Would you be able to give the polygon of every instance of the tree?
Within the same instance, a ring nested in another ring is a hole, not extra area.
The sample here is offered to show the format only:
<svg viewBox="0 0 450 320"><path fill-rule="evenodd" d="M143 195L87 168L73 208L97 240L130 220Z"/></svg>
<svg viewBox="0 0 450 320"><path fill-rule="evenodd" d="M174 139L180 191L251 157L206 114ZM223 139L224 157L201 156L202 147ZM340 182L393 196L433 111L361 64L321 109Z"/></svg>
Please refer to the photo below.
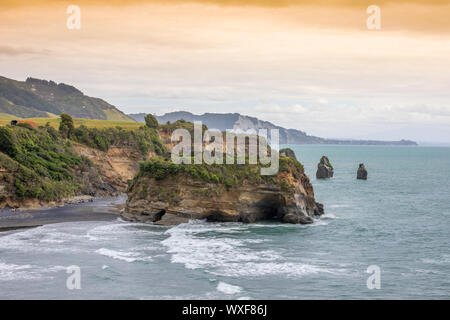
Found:
<svg viewBox="0 0 450 320"><path fill-rule="evenodd" d="M158 122L156 118L151 114L149 114L145 116L145 122L147 127L152 128L157 128L158 126Z"/></svg>
<svg viewBox="0 0 450 320"><path fill-rule="evenodd" d="M17 152L16 146L10 129L5 127L0 127L0 152L2 152L10 156L10 157L14 157Z"/></svg>
<svg viewBox="0 0 450 320"><path fill-rule="evenodd" d="M62 136L66 138L69 138L71 135L74 129L74 124L73 120L71 116L65 113L62 113L60 116L61 120L59 130Z"/></svg>

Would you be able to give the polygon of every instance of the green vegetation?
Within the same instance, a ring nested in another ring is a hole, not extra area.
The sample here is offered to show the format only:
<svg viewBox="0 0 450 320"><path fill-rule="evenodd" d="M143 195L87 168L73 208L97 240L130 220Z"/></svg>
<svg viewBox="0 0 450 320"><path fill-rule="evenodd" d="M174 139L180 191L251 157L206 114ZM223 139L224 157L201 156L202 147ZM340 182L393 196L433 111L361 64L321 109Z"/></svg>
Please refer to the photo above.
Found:
<svg viewBox="0 0 450 320"><path fill-rule="evenodd" d="M98 129L96 128L90 128L83 126L74 129L70 137L72 140L90 147L106 152L111 146L130 147L140 151L142 155L147 155L151 152L154 152L158 155L166 154L168 151L162 143L155 129L142 126L136 130L126 130L120 127Z"/></svg>
<svg viewBox="0 0 450 320"><path fill-rule="evenodd" d="M264 184L268 183L283 186L288 183L283 179L282 175L272 176L260 175L262 164L248 164L248 158L246 164L229 164L215 164L211 165L205 164L175 164L170 159L166 159L162 157L156 157L140 163L140 170L137 177L143 176L160 180L179 175L201 180L208 183L212 183L224 185L227 189L247 183L252 184ZM280 173L284 172L290 173L296 178L300 178L304 171L302 164L292 158L282 156L280 158Z"/></svg>
<svg viewBox="0 0 450 320"><path fill-rule="evenodd" d="M71 136L74 130L74 124L73 120L71 116L65 113L64 113L60 115L61 120L59 128L59 131L63 137L68 138Z"/></svg>
<svg viewBox="0 0 450 320"><path fill-rule="evenodd" d="M73 118L75 128L83 125L89 128L98 128L98 129L115 127L119 126L126 130L135 130L139 129L142 125L142 123L132 122L117 121L103 120L97 120L85 119ZM0 126L9 125L11 120L15 119L18 120L24 120L31 121L35 123L39 126L45 126L47 123L56 129L58 129L60 125L60 118L57 116L53 116L50 118L22 118L6 114L0 114Z"/></svg>
<svg viewBox="0 0 450 320"><path fill-rule="evenodd" d="M46 201L53 201L79 193L82 189L82 184L76 173L92 165L88 159L78 156L72 149L69 143L65 142L54 128L49 126L36 129L30 127L0 127L0 167L5 168L9 174L1 176L12 188L18 198L34 198Z"/></svg>
<svg viewBox="0 0 450 320"><path fill-rule="evenodd" d="M180 120L175 121L177 122L170 123L169 121L165 124L160 124L159 127L162 131L171 134L177 129L186 129L190 134L193 139L194 135L194 124L186 121L182 119ZM202 132L206 131L208 129L206 125L202 124Z"/></svg>
<svg viewBox="0 0 450 320"><path fill-rule="evenodd" d="M149 114L145 116L145 122L147 127L152 128L158 128L158 122L156 118L151 114Z"/></svg>
<svg viewBox="0 0 450 320"><path fill-rule="evenodd" d="M297 159L295 153L292 149L288 148L283 148L279 150L279 154L282 156L290 157L296 159Z"/></svg>
<svg viewBox="0 0 450 320"><path fill-rule="evenodd" d="M61 117L51 118L35 118L23 119L6 116L0 118L0 125L8 125L12 119L25 120L31 121L40 126L49 126L59 130L63 137L69 138L74 141L102 151L107 151L110 146L125 146L135 148L145 155L149 154L149 152L154 152L159 155L167 153L167 150L161 141L156 130L143 126L139 123L135 122L125 122L100 120L74 119L66 114L62 114Z"/></svg>
<svg viewBox="0 0 450 320"><path fill-rule="evenodd" d="M279 172L281 172L292 173L292 174L296 179L300 178L303 173L304 175L304 168L302 164L298 161L295 159L291 157L280 156L279 167Z"/></svg>
<svg viewBox="0 0 450 320"><path fill-rule="evenodd" d="M44 126L36 128L27 123L21 123L15 126L8 125L0 127L0 170L0 180L3 180L8 187L7 191L20 199L31 198L46 201L55 201L85 192L88 188L89 181L83 180L83 173L91 172L94 165L90 160L77 154L73 149L71 141L104 151L108 150L111 146L130 147L138 151L143 155L147 155L151 152L161 155L167 155L167 150L160 140L157 130L143 125L134 130L127 130L120 127L87 127L83 125L75 127L73 118L64 113L59 120L59 130L56 130L54 125L49 122Z"/></svg>

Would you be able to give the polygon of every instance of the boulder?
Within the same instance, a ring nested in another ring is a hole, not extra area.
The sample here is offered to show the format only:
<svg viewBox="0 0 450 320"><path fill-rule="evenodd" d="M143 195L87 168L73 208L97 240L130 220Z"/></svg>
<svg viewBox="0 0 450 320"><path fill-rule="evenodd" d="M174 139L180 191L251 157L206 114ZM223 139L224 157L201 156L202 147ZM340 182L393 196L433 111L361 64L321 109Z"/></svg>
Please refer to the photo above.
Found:
<svg viewBox="0 0 450 320"><path fill-rule="evenodd" d="M357 179L363 180L367 180L368 173L366 169L364 164L362 163L358 165L360 166L359 167L357 171Z"/></svg>
<svg viewBox="0 0 450 320"><path fill-rule="evenodd" d="M327 156L322 156L318 165L318 168L316 174L316 178L319 179L325 179L332 178L334 173L334 170Z"/></svg>

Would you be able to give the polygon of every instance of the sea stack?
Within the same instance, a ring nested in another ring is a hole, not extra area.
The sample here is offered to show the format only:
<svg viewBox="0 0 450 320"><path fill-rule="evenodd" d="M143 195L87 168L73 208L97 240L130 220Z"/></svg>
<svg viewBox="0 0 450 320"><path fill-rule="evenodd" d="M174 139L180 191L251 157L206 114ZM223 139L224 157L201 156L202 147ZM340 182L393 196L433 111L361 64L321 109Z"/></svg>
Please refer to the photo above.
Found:
<svg viewBox="0 0 450 320"><path fill-rule="evenodd" d="M322 156L318 165L318 168L316 174L316 178L319 179L323 179L332 178L334 173L334 170L327 156Z"/></svg>
<svg viewBox="0 0 450 320"><path fill-rule="evenodd" d="M364 164L362 162L359 166L357 173L357 179L363 180L367 180L368 173L366 169Z"/></svg>

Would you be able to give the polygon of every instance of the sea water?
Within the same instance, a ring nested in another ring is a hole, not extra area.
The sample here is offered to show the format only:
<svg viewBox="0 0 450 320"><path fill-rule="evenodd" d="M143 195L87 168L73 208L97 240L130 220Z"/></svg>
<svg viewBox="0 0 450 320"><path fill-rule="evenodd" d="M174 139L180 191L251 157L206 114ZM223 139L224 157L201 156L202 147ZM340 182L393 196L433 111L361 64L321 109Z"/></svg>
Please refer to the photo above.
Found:
<svg viewBox="0 0 450 320"><path fill-rule="evenodd" d="M211 223L196 221L170 228L146 224L124 222L117 215L110 221L85 221L50 224L31 229L11 231L0 233L0 298L9 299L227 299L450 299L450 148L426 147L312 146L290 146L303 164L315 190L316 200L324 204L326 214L310 225L294 225L271 222L250 224L234 223ZM328 156L334 168L334 179L316 181L315 172L321 155ZM67 280L71 275L66 272L68 266L78 266L80 271L80 289L68 290ZM379 266L379 289L369 289L367 282L372 273L366 273L369 266ZM368 181L355 180L359 163L365 163L368 173Z"/></svg>

